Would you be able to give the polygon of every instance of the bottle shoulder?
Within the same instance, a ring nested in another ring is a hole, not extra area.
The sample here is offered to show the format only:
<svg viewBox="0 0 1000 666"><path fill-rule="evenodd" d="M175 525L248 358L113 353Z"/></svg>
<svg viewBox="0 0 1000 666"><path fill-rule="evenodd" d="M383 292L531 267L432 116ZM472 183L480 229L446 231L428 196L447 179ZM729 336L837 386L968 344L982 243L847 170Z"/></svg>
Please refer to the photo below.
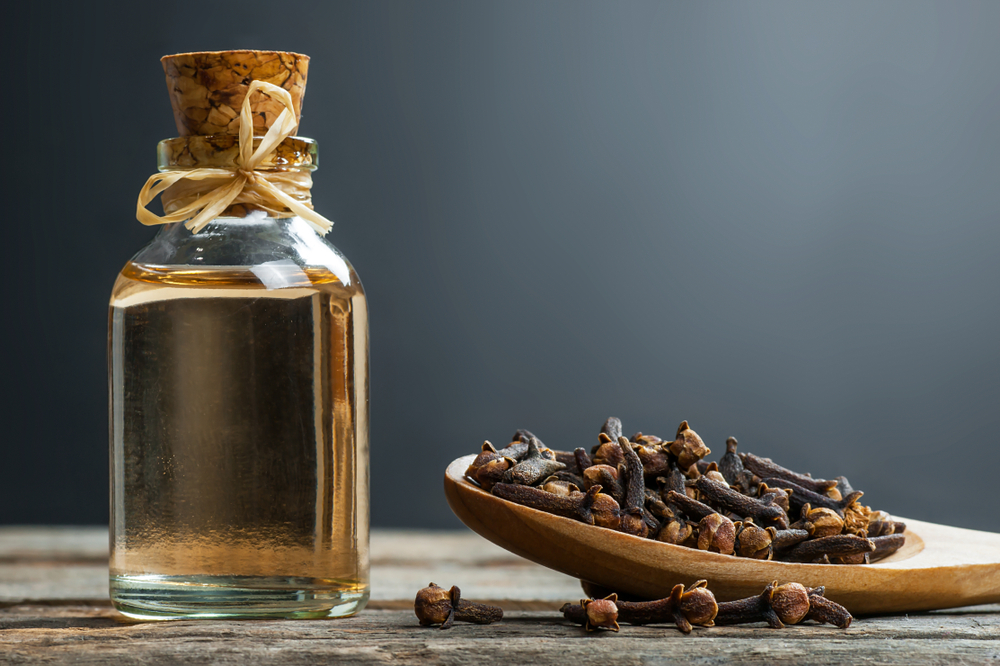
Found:
<svg viewBox="0 0 1000 666"><path fill-rule="evenodd" d="M190 270L219 268L224 269L244 268L252 271L257 267L264 267L259 272L266 274L269 266L276 273L289 272L293 266L315 272L325 270L346 285L359 283L356 271L344 254L326 238L318 234L301 218L272 218L259 216L237 219L218 218L195 235L180 224L165 225L150 242L131 258L130 264L151 267L184 267Z"/></svg>
<svg viewBox="0 0 1000 666"><path fill-rule="evenodd" d="M115 285L112 298L135 289L137 285L226 289L276 289L295 288L348 289L355 295L364 298L364 291L356 271L343 253L300 218L270 218L260 216L240 219L217 219L196 235L180 224L168 225L161 229L153 240L135 254L122 270Z"/></svg>

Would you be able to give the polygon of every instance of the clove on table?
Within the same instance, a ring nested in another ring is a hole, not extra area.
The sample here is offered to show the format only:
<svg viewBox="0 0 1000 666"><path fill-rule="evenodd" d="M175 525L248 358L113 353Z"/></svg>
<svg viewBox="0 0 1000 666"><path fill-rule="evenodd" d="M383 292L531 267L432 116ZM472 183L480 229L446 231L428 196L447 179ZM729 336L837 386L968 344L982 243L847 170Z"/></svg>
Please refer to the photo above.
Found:
<svg viewBox="0 0 1000 666"><path fill-rule="evenodd" d="M500 621L504 615L502 609L496 606L472 602L462 599L460 589L454 585L449 591L431 582L429 586L420 590L415 597L414 610L421 626L437 626L441 629L448 629L457 621L478 624L489 624Z"/></svg>
<svg viewBox="0 0 1000 666"><path fill-rule="evenodd" d="M820 624L827 623L845 629L851 624L852 616L844 607L824 597L824 587L808 588L795 582L778 585L777 581L768 584L761 594L730 602L717 602L706 581L700 580L687 589L681 583L675 586L668 597L658 600L639 602L620 601L615 593L601 599L584 599L578 604L565 603L560 610L566 619L590 630L601 627L619 631L619 622L636 625L673 624L683 633L691 633L694 626L736 625L762 623L776 629L810 620Z"/></svg>

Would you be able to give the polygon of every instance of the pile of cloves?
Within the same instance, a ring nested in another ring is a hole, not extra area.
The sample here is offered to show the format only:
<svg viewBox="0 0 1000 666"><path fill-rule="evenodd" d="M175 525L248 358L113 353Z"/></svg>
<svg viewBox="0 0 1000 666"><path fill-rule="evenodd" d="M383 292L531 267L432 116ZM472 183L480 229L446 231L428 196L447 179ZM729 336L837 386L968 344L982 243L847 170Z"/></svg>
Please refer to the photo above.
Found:
<svg viewBox="0 0 1000 666"><path fill-rule="evenodd" d="M761 594L741 600L718 603L703 579L686 588L683 584L675 585L669 596L658 601L620 601L615 593L600 599L584 599L578 604L565 604L560 610L567 620L582 625L589 631L600 629L619 631L619 621L635 625L673 624L683 633L691 633L694 626L738 625L765 622L772 628L780 629L787 625L812 620L820 624L828 623L846 630L853 618L845 608L823 596L824 587L807 588L798 583L789 583L779 586L776 581L767 585ZM504 618L500 607L462 600L459 588L454 586L448 590L431 583L415 596L414 611L421 625L448 629L457 621L479 624L491 624Z"/></svg>
<svg viewBox="0 0 1000 666"><path fill-rule="evenodd" d="M846 630L853 618L845 608L823 597L824 588L807 588L798 583L789 583L779 586L776 581L768 584L760 595L729 602L717 603L706 582L702 579L687 589L681 584L676 585L666 599L641 602L620 601L614 593L602 599L584 599L578 604L566 604L560 609L565 618L592 631L600 628L618 632L620 621L635 625L673 624L684 633L691 633L693 625L708 627L719 625L733 625L765 622L772 628L782 628L787 624L797 624L806 620L830 624Z"/></svg>
<svg viewBox="0 0 1000 666"><path fill-rule="evenodd" d="M620 419L611 416L602 426L595 447L568 452L551 450L529 431L517 430L510 445L498 450L488 440L466 472L467 478L498 497L547 512L640 537L739 557L831 564L866 564L890 555L905 544L905 525L882 511L874 511L858 502L864 493L854 490L844 476L829 481L798 473L751 453L738 453L736 438L728 438L725 453L717 463L703 460L711 451L684 420L672 441L640 433L624 438Z"/></svg>

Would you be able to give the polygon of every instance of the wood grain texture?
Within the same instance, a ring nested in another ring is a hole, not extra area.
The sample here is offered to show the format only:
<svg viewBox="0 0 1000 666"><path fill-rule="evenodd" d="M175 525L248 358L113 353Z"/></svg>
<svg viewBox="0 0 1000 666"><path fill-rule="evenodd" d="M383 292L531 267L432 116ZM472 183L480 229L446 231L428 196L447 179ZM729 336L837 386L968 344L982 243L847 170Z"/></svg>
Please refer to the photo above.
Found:
<svg viewBox="0 0 1000 666"><path fill-rule="evenodd" d="M0 563L8 563L21 561L36 562L69 561L107 562L109 549L108 529L93 527L32 526L0 526Z"/></svg>
<svg viewBox="0 0 1000 666"><path fill-rule="evenodd" d="M1000 608L974 610L968 614L930 614L900 618L880 618L857 622L848 630L803 625L776 631L761 627L698 628L688 638L670 627L622 627L621 633L588 633L565 622L556 612L511 612L501 623L489 626L459 625L448 631L419 627L411 611L366 611L354 618L330 621L280 621L176 622L131 624L119 621L111 610L82 607L25 607L0 610L0 664L66 662L87 664L120 663L312 664L330 662L353 664L480 664L498 661L537 664L599 664L702 663L791 664L868 663L893 664L996 663L1000 658Z"/></svg>
<svg viewBox="0 0 1000 666"><path fill-rule="evenodd" d="M367 610L352 619L298 621L204 621L141 623L126 621L107 602L107 531L99 528L0 528L0 604L0 664L51 663L122 664L313 664L331 662L350 664L484 664L501 660L535 664L621 664L700 663L791 664L868 663L891 664L1000 664L1000 605L920 614L859 618L845 632L828 626L802 625L775 631L762 626L698 628L687 638L671 627L623 627L620 633L589 634L563 620L556 608L582 596L577 580L533 564L470 533L374 531L372 537L374 607L394 610ZM498 602L505 610L505 620L492 626L458 625L447 631L419 627L412 611L413 594L430 581L460 585L466 598Z"/></svg>
<svg viewBox="0 0 1000 666"><path fill-rule="evenodd" d="M872 565L825 565L756 560L715 553L644 539L539 511L495 497L463 478L474 454L455 460L445 472L445 493L454 512L471 529L504 548L557 571L628 594L649 598L667 597L672 586L704 578L721 602L757 594L769 581L798 582L809 587L826 586L826 596L856 613L904 612L1000 602L1000 535L944 526L903 518L907 525L907 544L895 554Z"/></svg>

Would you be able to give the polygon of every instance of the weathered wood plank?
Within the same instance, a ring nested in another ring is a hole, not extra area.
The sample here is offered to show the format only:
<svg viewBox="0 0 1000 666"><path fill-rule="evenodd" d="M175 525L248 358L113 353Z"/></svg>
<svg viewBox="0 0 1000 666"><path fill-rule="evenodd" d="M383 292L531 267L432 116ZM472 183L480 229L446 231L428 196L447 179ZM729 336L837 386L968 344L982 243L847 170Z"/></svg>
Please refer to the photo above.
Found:
<svg viewBox="0 0 1000 666"><path fill-rule="evenodd" d="M470 532L438 531L373 530L371 538L372 579L372 608L407 608L417 590L433 581L443 585L459 584L468 598L504 601L507 607L526 609L557 609L564 601L577 599L582 595L578 581L514 555ZM0 605L35 603L108 605L107 530L100 528L0 528Z"/></svg>
<svg viewBox="0 0 1000 666"><path fill-rule="evenodd" d="M111 605L108 596L108 567L106 563L99 564L57 563L48 562L44 565L18 564L0 564L0 606L5 606L29 603Z"/></svg>
<svg viewBox="0 0 1000 666"><path fill-rule="evenodd" d="M357 617L333 621L257 621L130 623L113 611L107 601L107 534L100 528L0 528L0 664L63 662L148 664L165 662L297 664L336 661L351 664L475 664L503 659L542 664L571 662L583 664L731 663L770 664L882 663L887 664L1000 663L1000 605L905 616L858 618L848 631L816 626L791 627L778 632L762 627L699 628L689 638L668 627L623 627L620 634L589 634L563 621L555 610L562 602L578 599L582 593L576 580L525 561L470 533L378 531L372 533L373 608L404 610L367 610ZM508 614L503 622L489 627L459 625L449 631L419 628L410 608L415 591L432 580L445 585L460 584L465 597L499 602Z"/></svg>
<svg viewBox="0 0 1000 666"><path fill-rule="evenodd" d="M249 662L295 664L334 660L350 664L412 663L429 664L476 664L500 659L527 663L638 664L682 662L772 664L882 663L891 664L996 663L1000 658L1000 606L971 609L963 613L934 613L904 618L875 618L858 621L847 631L818 626L798 626L776 631L761 627L699 628L687 638L671 627L622 627L620 634L589 634L565 622L556 612L512 612L501 623L487 627L460 624L448 631L418 627L411 611L366 611L357 617L334 621L269 621L130 623L119 621L111 610L82 607L25 607L0 610L0 663L10 664L72 661L86 664L112 661L131 664L168 662L236 664Z"/></svg>
<svg viewBox="0 0 1000 666"><path fill-rule="evenodd" d="M61 561L106 561L108 556L108 529L100 527L33 526L2 526L0 530L0 563L17 562Z"/></svg>

